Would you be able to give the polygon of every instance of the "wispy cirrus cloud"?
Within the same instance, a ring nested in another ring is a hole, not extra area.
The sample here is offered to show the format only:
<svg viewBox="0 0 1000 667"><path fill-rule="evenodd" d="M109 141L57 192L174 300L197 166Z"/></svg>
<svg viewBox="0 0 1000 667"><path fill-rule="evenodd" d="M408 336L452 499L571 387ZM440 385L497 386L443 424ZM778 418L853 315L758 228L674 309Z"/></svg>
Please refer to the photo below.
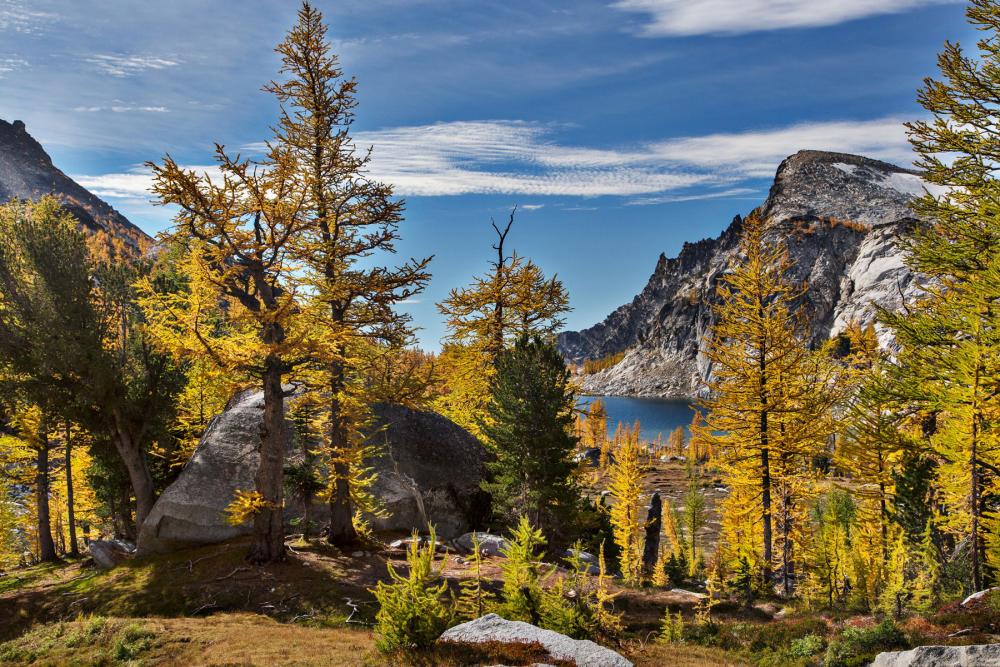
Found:
<svg viewBox="0 0 1000 667"><path fill-rule="evenodd" d="M101 71L114 77L123 78L133 76L149 70L160 70L179 65L180 61L176 59L157 56L130 54L94 54L87 57L86 61L95 66Z"/></svg>
<svg viewBox="0 0 1000 667"><path fill-rule="evenodd" d="M136 165L128 171L95 175L76 174L70 177L99 197L120 200L126 200L134 203L149 202L152 197L151 188L153 184L153 178L147 167L140 165ZM184 167L205 174L212 178L220 178L220 173L217 167L213 165L204 166L198 165Z"/></svg>
<svg viewBox="0 0 1000 667"><path fill-rule="evenodd" d="M701 193L685 195L666 195L636 198L627 202L628 205L633 205L640 206L679 202L729 198L746 198L759 192L759 189L740 187Z"/></svg>
<svg viewBox="0 0 1000 667"><path fill-rule="evenodd" d="M107 106L76 106L73 110L77 112L88 112L86 113L99 112L125 113L132 112L159 113L166 113L170 110L164 106L154 106L117 103Z"/></svg>
<svg viewBox="0 0 1000 667"><path fill-rule="evenodd" d="M898 13L929 5L953 2L958 0L619 0L610 6L624 11L641 13L649 17L649 22L642 27L641 34L648 36L685 36L709 34L737 34L791 28L803 28L828 26L875 15Z"/></svg>
<svg viewBox="0 0 1000 667"><path fill-rule="evenodd" d="M557 143L550 138L557 128L551 125L518 121L466 121L390 129L357 134L358 146L374 146L372 174L395 185L398 193L413 196L433 196L481 193L580 196L637 196L670 193L685 196L733 196L746 193L731 190L740 181L771 176L782 159L803 148L855 153L904 164L913 159L901 120L894 118L872 120L801 123L780 128L675 138L623 148L598 148ZM699 187L729 188L728 195L723 190L688 192Z"/></svg>
<svg viewBox="0 0 1000 667"><path fill-rule="evenodd" d="M43 32L48 25L60 18L56 13L42 11L28 7L25 3L18 0L0 0L0 32L9 31L28 35Z"/></svg>
<svg viewBox="0 0 1000 667"><path fill-rule="evenodd" d="M0 57L0 78L2 78L4 74L28 67L29 63L24 58L16 57Z"/></svg>
<svg viewBox="0 0 1000 667"><path fill-rule="evenodd" d="M763 130L673 138L621 148L602 148L562 144L552 140L558 126L522 121L465 121L401 127L359 133L354 137L359 148L374 147L371 176L393 184L398 194L408 196L445 196L475 194L508 194L534 196L623 197L633 204L652 204L703 199L746 197L758 191L748 185L753 179L770 178L781 160L801 149L812 149L854 153L907 165L913 159L901 120L892 118L872 120L804 123ZM101 196L136 198L147 197L151 177L143 167L126 173L76 177L79 182ZM545 204L533 203L522 207L531 211ZM260 150L258 144L244 147L245 151ZM192 167L212 174L214 168Z"/></svg>

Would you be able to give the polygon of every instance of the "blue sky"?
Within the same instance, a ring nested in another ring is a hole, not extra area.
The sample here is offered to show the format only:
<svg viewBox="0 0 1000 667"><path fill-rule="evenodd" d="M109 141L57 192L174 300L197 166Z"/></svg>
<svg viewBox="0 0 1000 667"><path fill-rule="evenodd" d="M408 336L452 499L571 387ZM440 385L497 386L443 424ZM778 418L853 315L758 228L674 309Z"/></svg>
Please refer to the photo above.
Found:
<svg viewBox="0 0 1000 667"><path fill-rule="evenodd" d="M738 212L743 214L761 202L780 159L802 148L842 150L903 163L911 159L900 122L922 115L914 97L923 77L935 74L935 56L946 38L971 46L976 34L965 24L962 2L928 0L317 0L345 69L361 82L355 139L375 148L374 171L408 200L400 255L435 255L432 286L410 308L424 346L434 349L445 332L433 304L483 270L492 252L489 220L520 204L511 244L566 283L574 309L566 326L579 329L598 321L642 289L661 251L673 256L684 242L718 234ZM276 114L276 103L259 87L276 73L278 60L272 49L294 22L297 2L282 0L136 2L132 0L0 0L0 119L23 119L60 167L153 234L169 224L170 211L150 205L143 162L169 153L185 165L207 165L213 141L235 149L265 139Z"/></svg>

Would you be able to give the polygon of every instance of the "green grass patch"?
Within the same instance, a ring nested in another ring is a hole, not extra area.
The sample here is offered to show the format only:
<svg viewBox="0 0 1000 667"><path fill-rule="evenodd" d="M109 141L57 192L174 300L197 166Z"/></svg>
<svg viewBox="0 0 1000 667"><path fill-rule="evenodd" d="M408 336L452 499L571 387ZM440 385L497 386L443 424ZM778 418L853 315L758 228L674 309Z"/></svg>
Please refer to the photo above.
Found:
<svg viewBox="0 0 1000 667"><path fill-rule="evenodd" d="M155 634L139 621L110 620L103 617L92 617L70 623L57 623L38 627L19 638L0 644L0 665L111 665L132 664L154 646Z"/></svg>

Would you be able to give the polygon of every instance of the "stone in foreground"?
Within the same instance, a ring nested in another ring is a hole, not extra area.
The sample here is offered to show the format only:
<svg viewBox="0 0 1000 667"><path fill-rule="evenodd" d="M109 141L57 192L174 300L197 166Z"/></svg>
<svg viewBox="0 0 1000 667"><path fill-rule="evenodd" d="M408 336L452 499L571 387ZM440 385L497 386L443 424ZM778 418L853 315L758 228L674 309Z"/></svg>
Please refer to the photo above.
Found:
<svg viewBox="0 0 1000 667"><path fill-rule="evenodd" d="M134 554L136 549L134 545L123 540L97 540L89 543L88 548L90 554L96 566L101 569L112 569L126 560Z"/></svg>
<svg viewBox="0 0 1000 667"><path fill-rule="evenodd" d="M962 646L922 646L906 651L879 653L870 667L995 667L1000 664L1000 644L981 644Z"/></svg>
<svg viewBox="0 0 1000 667"><path fill-rule="evenodd" d="M478 541L480 555L485 556L500 556L507 547L507 542L503 537L484 532L468 532L455 539L456 546L464 552L471 554L473 551L473 537Z"/></svg>
<svg viewBox="0 0 1000 667"><path fill-rule="evenodd" d="M439 643L457 645L471 645L497 643L507 645L541 645L553 660L573 663L579 667L634 667L632 663L618 653L588 640L576 640L556 632L539 628L530 624L518 621L509 621L495 614L489 614L472 621L458 625L444 632L438 640Z"/></svg>

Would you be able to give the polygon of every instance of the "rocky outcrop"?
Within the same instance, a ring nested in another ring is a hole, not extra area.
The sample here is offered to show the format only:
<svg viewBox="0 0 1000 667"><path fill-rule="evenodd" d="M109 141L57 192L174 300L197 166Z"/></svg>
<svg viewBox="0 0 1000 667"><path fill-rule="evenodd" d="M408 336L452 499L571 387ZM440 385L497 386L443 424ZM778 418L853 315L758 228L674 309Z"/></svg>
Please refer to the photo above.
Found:
<svg viewBox="0 0 1000 667"><path fill-rule="evenodd" d="M772 225L772 233L785 241L794 266L790 279L809 284L802 306L809 311L816 343L841 332L850 321L874 322L875 304L895 309L914 294L913 277L904 264L899 242L915 222L908 204L926 186L915 173L887 163L852 155L804 150L786 159L780 166L768 197L758 210ZM575 362L626 352L624 358L612 368L582 378L587 393L691 398L701 391L712 372L704 353L714 319L712 311L718 283L736 257L742 220L738 215L718 238L685 244L675 259L661 255L647 286L628 304L621 306L602 322L584 331L561 333L558 344L566 357Z"/></svg>
<svg viewBox="0 0 1000 667"><path fill-rule="evenodd" d="M373 491L391 513L388 517L370 517L375 530L426 530L426 520L434 523L441 537L453 537L480 523L490 503L479 487L484 473L485 449L475 438L449 420L437 414L388 405L375 406L371 438L379 453L367 462L379 475ZM258 464L263 405L263 392L252 390L237 395L221 414L212 419L193 455L175 481L164 491L138 533L139 554L166 552L193 545L219 542L249 532L250 525L234 526L227 523L224 512L237 490L252 489ZM300 516L303 509L297 500L286 498L285 520ZM327 506L318 503L310 516L322 522ZM290 447L285 456L292 460L301 454Z"/></svg>
<svg viewBox="0 0 1000 667"><path fill-rule="evenodd" d="M559 633L519 621L508 621L495 614L489 614L480 618L458 625L444 632L437 641L442 644L457 646L498 645L534 647L540 646L551 660L581 667L632 667L632 663L618 653L588 640L575 640Z"/></svg>
<svg viewBox="0 0 1000 667"><path fill-rule="evenodd" d="M73 214L85 229L91 232L105 232L124 241L133 250L138 251L141 245L152 240L146 234L109 205L71 179L54 165L50 157L39 143L27 132L24 122L16 120L12 123L0 120L0 202L5 202L15 198L35 200L45 195L53 195L60 200L68 211Z"/></svg>
<svg viewBox="0 0 1000 667"><path fill-rule="evenodd" d="M962 646L922 646L906 651L880 653L871 664L871 667L983 667L1000 665L1000 643Z"/></svg>

